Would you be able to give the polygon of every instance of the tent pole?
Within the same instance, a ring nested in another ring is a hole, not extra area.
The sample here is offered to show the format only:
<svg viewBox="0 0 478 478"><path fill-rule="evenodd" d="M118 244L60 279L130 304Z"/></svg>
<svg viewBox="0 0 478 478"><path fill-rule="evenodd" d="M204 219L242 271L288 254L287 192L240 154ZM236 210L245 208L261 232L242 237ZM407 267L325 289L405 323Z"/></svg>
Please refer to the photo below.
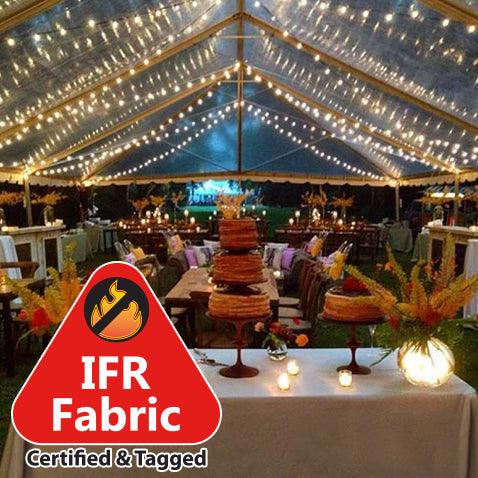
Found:
<svg viewBox="0 0 478 478"><path fill-rule="evenodd" d="M454 224L458 226L458 220L459 200L458 202L460 187L460 177L459 175L455 175L454 186L454 197L453 208Z"/></svg>
<svg viewBox="0 0 478 478"><path fill-rule="evenodd" d="M237 111L237 161L238 173L242 175L243 165L242 151L243 137L243 131L242 127L244 95L243 91L244 69L243 65L244 57L244 42L243 38L244 30L244 0L237 0L238 15L237 42L237 60L239 67L237 74L238 75L237 92L237 100L238 104Z"/></svg>
<svg viewBox="0 0 478 478"><path fill-rule="evenodd" d="M25 205L27 216L27 224L29 227L33 226L31 198L30 184L28 175L24 175L23 186L24 184L25 200Z"/></svg>
<svg viewBox="0 0 478 478"><path fill-rule="evenodd" d="M397 181L395 185L395 218L397 222L400 221L400 185L398 181Z"/></svg>

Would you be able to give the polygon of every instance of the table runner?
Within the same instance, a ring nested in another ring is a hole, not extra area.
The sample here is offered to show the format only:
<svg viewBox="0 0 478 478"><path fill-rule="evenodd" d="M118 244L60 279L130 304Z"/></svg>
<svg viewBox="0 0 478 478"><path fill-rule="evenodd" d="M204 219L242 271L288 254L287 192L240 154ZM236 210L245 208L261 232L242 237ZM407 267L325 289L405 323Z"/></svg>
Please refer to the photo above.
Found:
<svg viewBox="0 0 478 478"><path fill-rule="evenodd" d="M226 477L368 477L402 478L407 475L416 478L475 478L477 473L477 399L474 389L455 376L442 388L429 390L413 387L406 382L396 368L396 357L392 356L376 367L371 376L354 376L352 389L342 389L337 382L336 366L349 361L349 351L344 349L291 350L288 357L297 359L301 371L297 377L291 377L291 389L286 392L279 391L276 384L277 376L286 369L286 362L272 363L263 350L244 350L244 362L260 369L259 375L253 379L234 380L218 375L218 367L200 366L220 399L223 410L223 422L218 432L207 444L210 464L208 470L179 472L176 476ZM23 470L17 462L23 453L23 441L12 432L13 446L7 447L2 471L9 470L1 478L68 477L128 477L157 476L157 471L148 470ZM208 356L230 363L234 361L234 350L206 350ZM365 364L375 360L377 356L369 357L366 349L358 353L359 361ZM187 447L191 451L196 451L201 447ZM176 451L186 447L170 447ZM149 449L159 451L156 446Z"/></svg>

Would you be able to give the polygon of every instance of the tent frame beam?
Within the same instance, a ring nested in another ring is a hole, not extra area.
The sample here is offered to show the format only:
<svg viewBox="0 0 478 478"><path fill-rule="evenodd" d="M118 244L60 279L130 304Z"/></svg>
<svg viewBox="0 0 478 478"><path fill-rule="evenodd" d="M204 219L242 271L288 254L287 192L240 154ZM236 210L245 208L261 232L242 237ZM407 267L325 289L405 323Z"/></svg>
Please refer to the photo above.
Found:
<svg viewBox="0 0 478 478"><path fill-rule="evenodd" d="M280 30L274 26L256 17L249 14L245 14L246 20L253 25L264 30L281 41L286 43L296 48L299 43L302 50L313 56L320 55L320 60L330 65L352 75L356 78L368 83L384 92L414 105L421 109L438 116L466 130L475 135L478 135L478 127L458 117L398 88L346 63L334 56L332 56L319 49L301 41L295 37L291 35L284 36Z"/></svg>
<svg viewBox="0 0 478 478"><path fill-rule="evenodd" d="M450 19L460 22L469 26L472 25L478 26L478 15L462 6L451 0L417 0L427 7L441 14Z"/></svg>
<svg viewBox="0 0 478 478"><path fill-rule="evenodd" d="M162 102L156 104L144 111L132 116L128 119L123 121L95 136L74 146L69 147L42 160L42 164L30 169L30 174L49 167L58 161L64 158L98 142L150 116L199 91L220 81L226 76L223 73L214 79L207 80L203 83L199 83L173 96ZM231 71L231 66L224 68L224 71Z"/></svg>
<svg viewBox="0 0 478 478"><path fill-rule="evenodd" d="M238 19L238 14L236 13L183 41L176 43L171 47L159 54L152 55L136 65L126 68L102 81L84 89L51 108L39 112L33 117L27 120L22 124L18 124L0 132L0 142L6 138L10 137L21 131L25 128L28 128L38 120L38 115L42 115L46 118L58 112L62 112L65 108L85 98L86 96L99 94L106 87L110 87L118 81L126 81L151 68L179 54L212 36L219 31L234 23Z"/></svg>
<svg viewBox="0 0 478 478"><path fill-rule="evenodd" d="M354 127L357 121L321 103L316 101L279 80L273 78L261 70L250 67L251 72L258 75L271 84L278 88L321 111L326 114L330 114L346 121L349 125ZM359 122L359 127L363 132L397 148L414 155L417 157L429 162L440 168L443 168L454 173L460 172L456 168L454 169L448 164L428 154L423 153L421 150L407 144L401 142L396 139L386 135Z"/></svg>
<svg viewBox="0 0 478 478"><path fill-rule="evenodd" d="M62 2L62 0L35 0L28 2L27 6L22 6L10 9L4 15L0 17L0 33L3 33L23 23Z"/></svg>
<svg viewBox="0 0 478 478"><path fill-rule="evenodd" d="M237 72L237 103L238 101L237 110L237 168L240 174L243 169L243 114L244 92L244 69L243 65L244 61L244 41L243 37L244 31L244 0L237 0L238 19L237 34L237 57L236 59L239 64L239 68Z"/></svg>

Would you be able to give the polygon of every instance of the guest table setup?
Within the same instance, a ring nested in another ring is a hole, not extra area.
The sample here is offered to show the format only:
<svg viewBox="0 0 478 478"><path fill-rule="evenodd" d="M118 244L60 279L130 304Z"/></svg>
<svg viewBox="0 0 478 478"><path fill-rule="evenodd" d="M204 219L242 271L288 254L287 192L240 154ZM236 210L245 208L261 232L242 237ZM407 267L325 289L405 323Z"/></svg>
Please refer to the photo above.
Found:
<svg viewBox="0 0 478 478"><path fill-rule="evenodd" d="M337 365L349 360L349 351L345 349L319 349L291 350L286 360L279 362L270 360L264 350L250 349L243 350L243 362L258 369L260 374L250 378L238 380L225 377L218 373L221 367L214 364L234 364L236 351L232 350L207 349L199 351L209 359L209 365L201 363L199 367L221 402L223 416L221 426L212 439L205 444L187 449L197 451L205 445L208 449L211 470L183 470L176 476L257 476L268 477L315 476L340 477L344 476L402 478L405 471L415 478L474 478L478 472L478 404L475 390L454 375L446 385L436 389L415 388L405 381L396 366L396 356L392 355L373 368L372 375L367 375L339 376ZM26 443L10 428L0 474L1 478L82 477L96 476L113 477L132 476L130 471L118 469L103 469L97 472L83 469L26 469L23 456L33 445ZM359 352L361 362L370 363L378 359L381 350L374 349L372 354L366 349ZM137 469L133 476L151 476L147 470ZM200 362L200 355L191 350L192 357ZM150 450L158 452L158 447L150 446ZM91 451L100 447L85 447Z"/></svg>

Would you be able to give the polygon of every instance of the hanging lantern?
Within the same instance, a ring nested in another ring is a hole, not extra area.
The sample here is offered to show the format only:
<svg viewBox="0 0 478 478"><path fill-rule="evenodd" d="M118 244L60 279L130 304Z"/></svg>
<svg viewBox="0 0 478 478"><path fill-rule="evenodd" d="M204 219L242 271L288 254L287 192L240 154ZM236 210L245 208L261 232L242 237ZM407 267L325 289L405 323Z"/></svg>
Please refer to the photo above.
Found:
<svg viewBox="0 0 478 478"><path fill-rule="evenodd" d="M446 344L436 338L430 338L425 346L421 347L414 343L406 342L399 351L398 356L398 365L405 377L411 384L426 387L437 387L445 384L454 373L455 363L454 357L452 352Z"/></svg>

